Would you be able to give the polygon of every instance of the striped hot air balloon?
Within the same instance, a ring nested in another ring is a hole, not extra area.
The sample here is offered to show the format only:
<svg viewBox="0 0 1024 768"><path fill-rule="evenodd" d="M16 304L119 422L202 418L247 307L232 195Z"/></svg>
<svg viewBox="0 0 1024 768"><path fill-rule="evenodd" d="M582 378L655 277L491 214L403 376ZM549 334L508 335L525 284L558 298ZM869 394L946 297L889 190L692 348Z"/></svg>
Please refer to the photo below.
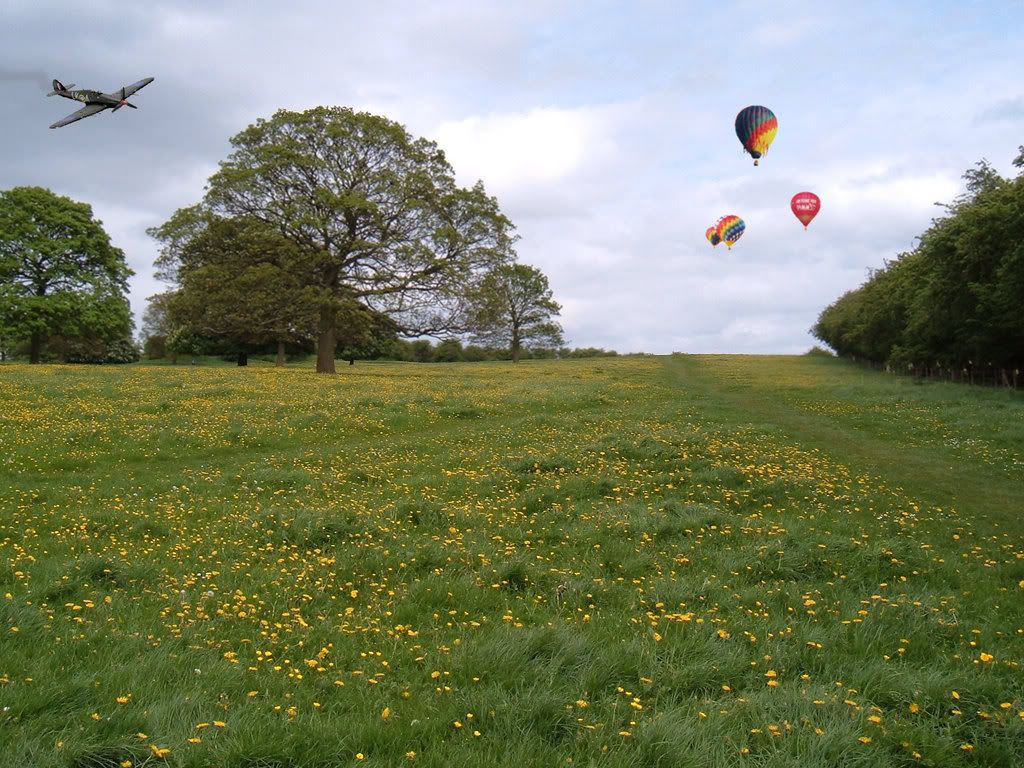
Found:
<svg viewBox="0 0 1024 768"><path fill-rule="evenodd" d="M777 118L771 110L763 106L748 106L739 112L735 121L735 131L744 148L754 159L754 166L759 164L758 159L766 153L777 132L778 126Z"/></svg>
<svg viewBox="0 0 1024 768"><path fill-rule="evenodd" d="M728 215L721 218L717 226L717 233L721 241L726 243L728 250L741 237L745 229L745 223L741 218L735 215Z"/></svg>
<svg viewBox="0 0 1024 768"><path fill-rule="evenodd" d="M717 232L717 225L713 225L706 230L706 236L708 240L712 246L717 246L721 241L721 240Z"/></svg>

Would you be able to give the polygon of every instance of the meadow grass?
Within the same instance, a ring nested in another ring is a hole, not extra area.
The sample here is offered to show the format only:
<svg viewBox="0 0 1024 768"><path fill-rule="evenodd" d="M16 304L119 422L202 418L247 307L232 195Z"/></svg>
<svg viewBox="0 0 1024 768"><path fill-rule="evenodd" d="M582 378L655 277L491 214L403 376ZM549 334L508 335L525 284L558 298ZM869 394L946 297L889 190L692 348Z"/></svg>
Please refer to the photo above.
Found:
<svg viewBox="0 0 1024 768"><path fill-rule="evenodd" d="M247 768L353 765L500 766L1017 766L1024 752L1024 399L1012 393L896 379L829 359L720 355L479 364L360 364L328 378L302 368L1 366L0 371L0 766L221 766Z"/></svg>

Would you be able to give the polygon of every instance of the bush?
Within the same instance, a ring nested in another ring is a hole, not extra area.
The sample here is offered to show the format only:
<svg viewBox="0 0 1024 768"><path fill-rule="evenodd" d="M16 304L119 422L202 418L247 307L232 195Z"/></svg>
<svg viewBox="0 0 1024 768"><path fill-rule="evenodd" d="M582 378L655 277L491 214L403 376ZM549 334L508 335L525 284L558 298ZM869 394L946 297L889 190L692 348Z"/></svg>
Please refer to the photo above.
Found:
<svg viewBox="0 0 1024 768"><path fill-rule="evenodd" d="M412 360L416 362L434 362L434 350L429 340L421 339L417 339L411 343Z"/></svg>
<svg viewBox="0 0 1024 768"><path fill-rule="evenodd" d="M434 360L437 362L458 362L464 360L463 349L461 344L458 340L450 339L441 342L434 348Z"/></svg>
<svg viewBox="0 0 1024 768"><path fill-rule="evenodd" d="M475 345L468 345L462 349L463 359L467 362L482 362L493 358L487 349L481 346Z"/></svg>
<svg viewBox="0 0 1024 768"><path fill-rule="evenodd" d="M137 362L140 358L140 352L134 341L129 338L118 339L111 341L87 338L70 338L57 336L52 338L47 342L44 357L48 359L77 364L116 364Z"/></svg>
<svg viewBox="0 0 1024 768"><path fill-rule="evenodd" d="M558 356L563 359L567 358L574 359L599 357L618 356L617 352L613 350L604 350L603 348L585 347L587 348L574 348L576 349L563 348L559 349Z"/></svg>

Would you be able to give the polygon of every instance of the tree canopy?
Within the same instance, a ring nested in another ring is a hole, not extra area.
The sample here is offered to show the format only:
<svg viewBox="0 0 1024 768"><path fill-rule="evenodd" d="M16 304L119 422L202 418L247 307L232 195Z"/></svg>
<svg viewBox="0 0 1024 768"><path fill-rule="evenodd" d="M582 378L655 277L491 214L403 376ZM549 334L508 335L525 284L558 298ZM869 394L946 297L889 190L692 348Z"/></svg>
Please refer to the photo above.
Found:
<svg viewBox="0 0 1024 768"><path fill-rule="evenodd" d="M317 318L318 372L332 372L340 334L339 321L350 301L391 317L399 330L410 335L458 331L465 325L465 288L484 270L512 260L512 225L479 183L468 189L458 187L444 153L432 142L411 137L404 127L383 117L339 107L320 107L303 112L279 111L271 119L261 119L231 139L233 150L211 179L202 203L179 211L166 223L150 232L164 243L157 266L162 276L179 282L187 271L188 247L216 218L254 221L288 241L297 253L294 274Z"/></svg>
<svg viewBox="0 0 1024 768"><path fill-rule="evenodd" d="M5 340L28 340L31 363L39 363L44 344L52 337L60 336L74 348L91 347L91 352L81 354L90 359L102 354L97 345L126 340L131 331L132 319L126 295L128 278L133 274L126 264L123 252L112 245L100 222L93 218L91 207L39 187L17 187L0 193L0 320Z"/></svg>
<svg viewBox="0 0 1024 768"><path fill-rule="evenodd" d="M953 368L987 365L1010 369L1024 367L1024 315L1019 308L1024 295L1024 174L1010 181L998 175L985 160L965 173L966 190L920 238L919 246L874 272L860 288L848 292L822 312L812 332L840 354L897 365L934 366ZM1024 167L1023 148L1017 164Z"/></svg>
<svg viewBox="0 0 1024 768"><path fill-rule="evenodd" d="M484 275L469 294L469 327L475 340L484 344L507 345L511 350L513 361L518 361L523 347L538 346L558 346L562 344L562 328L553 319L560 311L560 305L554 301L546 276L536 268L518 263L497 266Z"/></svg>

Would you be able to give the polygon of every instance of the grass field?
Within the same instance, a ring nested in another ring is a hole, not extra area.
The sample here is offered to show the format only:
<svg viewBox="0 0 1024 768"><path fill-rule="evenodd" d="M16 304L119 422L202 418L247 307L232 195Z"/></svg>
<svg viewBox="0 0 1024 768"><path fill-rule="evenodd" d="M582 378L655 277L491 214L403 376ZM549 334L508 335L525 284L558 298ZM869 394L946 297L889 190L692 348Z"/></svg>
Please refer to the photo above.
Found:
<svg viewBox="0 0 1024 768"><path fill-rule="evenodd" d="M229 768L352 766L1020 766L1024 749L1024 399L1009 392L913 382L818 358L676 356L464 365L361 364L325 378L304 368L0 367L0 766L225 766Z"/></svg>

